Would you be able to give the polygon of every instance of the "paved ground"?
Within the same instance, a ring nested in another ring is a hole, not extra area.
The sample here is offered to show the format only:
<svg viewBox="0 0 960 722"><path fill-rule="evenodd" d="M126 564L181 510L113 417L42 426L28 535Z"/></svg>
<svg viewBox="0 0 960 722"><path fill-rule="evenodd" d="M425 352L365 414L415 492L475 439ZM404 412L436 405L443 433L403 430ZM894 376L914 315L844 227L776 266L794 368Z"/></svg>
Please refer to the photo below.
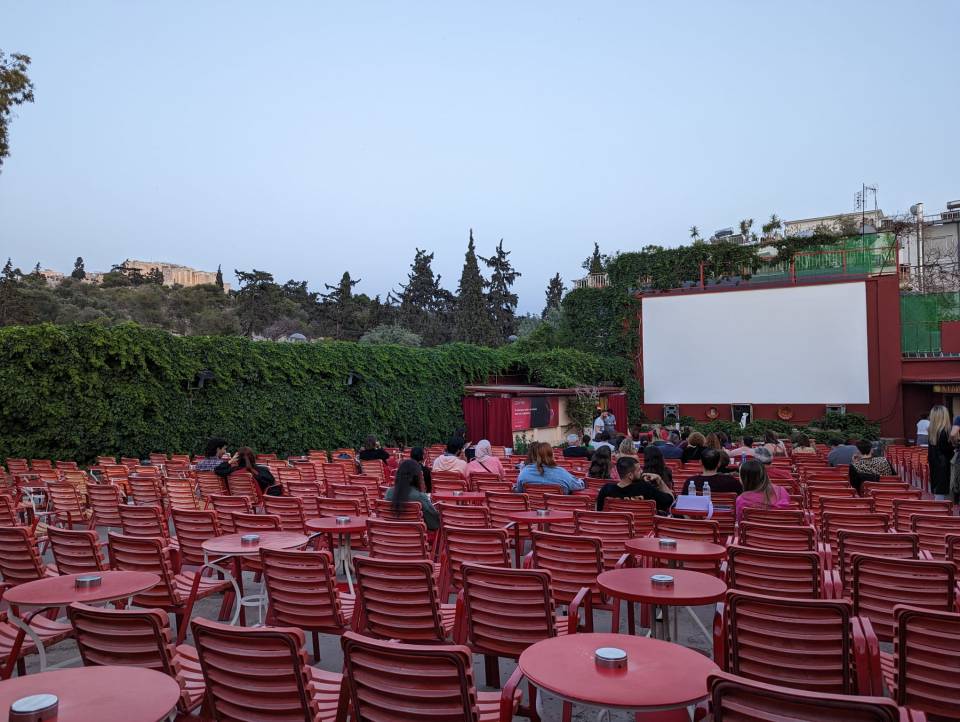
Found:
<svg viewBox="0 0 960 722"><path fill-rule="evenodd" d="M712 648L712 642L704 637L686 612L681 611L678 623L680 643L709 655ZM342 667L342 655L339 638L329 635L321 635L320 661L317 666L327 670L340 671ZM48 649L48 665L61 666L80 665L75 644L68 640ZM543 720L560 720L560 704L556 697L544 692L543 707ZM195 609L195 616L216 619L221 597L201 601ZM609 631L611 622L610 613L599 611L594 613L595 631ZM694 608L695 612L708 631L712 628L713 606ZM597 710L580 707L574 707L574 720L597 720ZM476 680L481 689L493 689L484 686L483 659L478 656L474 658ZM515 667L515 662L503 659L500 664L502 681L506 681ZM608 719L617 722L625 722L633 719L631 715L624 713L612 713ZM251 574L245 576L245 593L259 587L253 583ZM28 659L28 671L36 671L38 667L36 655ZM621 629L626 630L625 613ZM649 684L659 684L659 680L650 680ZM252 619L248 617L249 621L256 621L255 610Z"/></svg>

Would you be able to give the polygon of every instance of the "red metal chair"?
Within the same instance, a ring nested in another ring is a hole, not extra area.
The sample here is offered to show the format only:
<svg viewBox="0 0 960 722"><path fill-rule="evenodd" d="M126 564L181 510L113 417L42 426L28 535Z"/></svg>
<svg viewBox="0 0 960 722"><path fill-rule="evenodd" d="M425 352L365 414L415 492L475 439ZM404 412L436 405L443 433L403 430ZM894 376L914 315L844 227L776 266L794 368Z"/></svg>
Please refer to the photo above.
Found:
<svg viewBox="0 0 960 722"><path fill-rule="evenodd" d="M631 513L623 512L575 510L574 534L583 535L600 539L602 544L604 568L608 570L613 569L627 552L625 543L634 536L634 517Z"/></svg>
<svg viewBox="0 0 960 722"><path fill-rule="evenodd" d="M440 597L443 602L448 600L451 589L458 590L462 588L462 568L464 564L472 564L490 567L509 568L511 564L509 554L509 539L506 529L494 528L487 529L448 527L443 532L443 551L440 565L441 573L439 584Z"/></svg>
<svg viewBox="0 0 960 722"><path fill-rule="evenodd" d="M960 719L960 700L956 692L956 682L960 673L960 614L938 611L903 605L893 607L896 624L893 654L881 652L881 663L884 681L893 699L897 704L930 714L932 719Z"/></svg>
<svg viewBox="0 0 960 722"><path fill-rule="evenodd" d="M337 719L376 720L395 722L422 722L426 720L457 722L510 722L518 707L519 695L517 688L522 675L517 668L501 693L476 691L470 649L460 645L412 645L366 638L348 631L342 638L345 672Z"/></svg>
<svg viewBox="0 0 960 722"><path fill-rule="evenodd" d="M62 529L50 527L47 532L57 571L60 575L71 574L95 573L106 569L97 532L93 530L84 530Z"/></svg>
<svg viewBox="0 0 960 722"><path fill-rule="evenodd" d="M899 707L889 699L882 697L871 697L813 692L766 684L723 672L710 675L707 679L713 719L731 722L781 722L785 720L815 720L819 722L920 722L926 719L923 714Z"/></svg>
<svg viewBox="0 0 960 722"><path fill-rule="evenodd" d="M207 687L207 706L215 720L247 720L261 722L288 722L294 720L308 720L312 722L331 722L335 719L341 684L342 675L309 666L304 650L304 632L294 627L243 628L200 619L193 619L192 629L202 671Z"/></svg>
<svg viewBox="0 0 960 722"><path fill-rule="evenodd" d="M893 499L893 524L895 531L907 533L912 531L912 519L913 515L936 516L950 518L952 510L952 502L948 500Z"/></svg>
<svg viewBox="0 0 960 722"><path fill-rule="evenodd" d="M956 568L951 562L934 560L893 559L876 556L856 554L853 559L852 599L854 606L854 613L870 620L879 639L885 642L893 641L896 626L894 607L899 603L934 610L957 612Z"/></svg>
<svg viewBox="0 0 960 722"><path fill-rule="evenodd" d="M445 641L452 631L455 614L455 605L441 603L434 577L434 566L427 560L388 560L356 556L355 560L357 608L353 618L353 630L374 637L420 643Z"/></svg>
<svg viewBox="0 0 960 722"><path fill-rule="evenodd" d="M627 512L632 514L634 518L634 531L636 536L641 537L653 534L656 515L656 505L654 501L642 499L612 499L606 499L604 506L604 512Z"/></svg>
<svg viewBox="0 0 960 722"><path fill-rule="evenodd" d="M155 607L174 614L177 619L177 644L182 643L186 633L186 627L196 601L221 592L225 593L221 611L222 618L230 608L233 598L233 589L229 582L203 577L197 572L175 572L168 552L161 539L132 537L109 533L108 539L111 568L119 570L150 572L158 575L161 579L157 586L134 597L133 604L148 608Z"/></svg>
<svg viewBox="0 0 960 722"><path fill-rule="evenodd" d="M196 651L192 646L185 644L174 646L168 618L165 613L152 609L122 610L94 607L74 602L66 609L84 666L134 666L156 670L176 680L182 690L177 710L188 714L201 706L205 694L205 686Z"/></svg>
<svg viewBox="0 0 960 722"><path fill-rule="evenodd" d="M331 554L326 551L273 550L260 548L260 558L264 576L264 583L269 602L266 620L268 624L293 626L311 632L313 639L313 657L316 664L320 659L319 633L339 635L348 629L355 608L355 597L339 591Z"/></svg>

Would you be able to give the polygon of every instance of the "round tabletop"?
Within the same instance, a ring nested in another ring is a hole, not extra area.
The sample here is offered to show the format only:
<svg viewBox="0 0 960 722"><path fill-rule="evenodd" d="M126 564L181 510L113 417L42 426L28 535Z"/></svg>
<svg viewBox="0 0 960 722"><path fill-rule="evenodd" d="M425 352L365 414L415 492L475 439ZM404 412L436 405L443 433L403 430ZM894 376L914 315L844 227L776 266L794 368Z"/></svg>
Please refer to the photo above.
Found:
<svg viewBox="0 0 960 722"><path fill-rule="evenodd" d="M693 606L713 603L723 598L727 590L727 586L722 580L707 574L681 569L647 568L622 568L601 573L597 578L598 586L606 593L627 601L664 605ZM653 584L651 577L660 574L668 574L674 578L673 586L665 587Z"/></svg>
<svg viewBox="0 0 960 722"><path fill-rule="evenodd" d="M518 664L523 674L537 687L549 690L568 700L601 707L652 711L679 708L694 704L707 697L707 676L720 670L708 657L693 650L671 643L645 637L604 633L582 633L545 639L532 645L521 653ZM619 670L597 667L594 657L595 651L602 647L620 648L627 653L627 668Z"/></svg>
<svg viewBox="0 0 960 722"><path fill-rule="evenodd" d="M67 605L73 602L96 603L120 599L135 595L150 589L160 583L160 576L148 572L118 571L109 570L95 573L102 577L102 584L96 587L77 589L74 582L78 577L90 574L76 574L47 577L15 586L4 592L3 599L11 605L19 607L58 607Z"/></svg>
<svg viewBox="0 0 960 722"><path fill-rule="evenodd" d="M59 699L57 722L87 722L92 719L101 722L157 722L166 718L176 706L180 696L180 687L174 679L158 671L132 666L91 666L36 673L10 679L0 684L0 708L5 716L13 702L24 697L39 694L55 694Z"/></svg>
<svg viewBox="0 0 960 722"><path fill-rule="evenodd" d="M538 514L536 510L512 512L507 516L510 520L519 522L530 523L544 523L574 521L574 513L570 511L549 510L546 515Z"/></svg>
<svg viewBox="0 0 960 722"><path fill-rule="evenodd" d="M322 517L306 520L305 525L307 529L313 532L336 533L350 533L366 530L366 516L350 516L348 521L344 523L337 522L337 517Z"/></svg>
<svg viewBox="0 0 960 722"><path fill-rule="evenodd" d="M459 494L452 491L441 491L439 492L432 492L430 496L431 501L483 501L486 497L485 493L481 492L463 492Z"/></svg>
<svg viewBox="0 0 960 722"><path fill-rule="evenodd" d="M287 549L306 544L309 540L306 535L294 532L272 531L248 532L259 535L259 541L251 544L245 544L240 539L248 533L239 533L219 536L208 539L202 543L202 549L206 552L220 554L240 555L244 556L259 553L259 548L276 549Z"/></svg>
<svg viewBox="0 0 960 722"><path fill-rule="evenodd" d="M694 540L676 539L676 546L662 547L657 537L642 537L628 540L625 544L627 551L640 556L671 560L699 561L724 559L728 551L722 545Z"/></svg>

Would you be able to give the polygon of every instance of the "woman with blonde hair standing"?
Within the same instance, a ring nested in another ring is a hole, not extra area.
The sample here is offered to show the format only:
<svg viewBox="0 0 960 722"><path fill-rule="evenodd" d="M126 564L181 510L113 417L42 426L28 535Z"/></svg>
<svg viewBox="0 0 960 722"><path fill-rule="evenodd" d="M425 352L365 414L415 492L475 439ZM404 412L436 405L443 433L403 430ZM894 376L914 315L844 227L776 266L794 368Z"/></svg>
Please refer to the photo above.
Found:
<svg viewBox="0 0 960 722"><path fill-rule="evenodd" d="M944 405L937 405L932 408L929 417L930 424L928 438L928 461L931 491L935 499L940 500L946 499L950 492L951 461L954 451L949 438L951 427L951 419L948 411Z"/></svg>

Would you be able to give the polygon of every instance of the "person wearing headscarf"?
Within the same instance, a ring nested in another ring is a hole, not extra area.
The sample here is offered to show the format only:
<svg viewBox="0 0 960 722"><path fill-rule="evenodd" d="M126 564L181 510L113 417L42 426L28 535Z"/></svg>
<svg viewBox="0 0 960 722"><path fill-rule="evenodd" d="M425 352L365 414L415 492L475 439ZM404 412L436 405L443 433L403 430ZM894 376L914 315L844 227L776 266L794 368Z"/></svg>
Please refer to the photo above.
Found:
<svg viewBox="0 0 960 722"><path fill-rule="evenodd" d="M492 474L496 474L502 481L504 478L504 470L500 461L497 457L493 456L490 442L485 439L480 441L476 444L474 457L467 466L467 480L473 473Z"/></svg>

